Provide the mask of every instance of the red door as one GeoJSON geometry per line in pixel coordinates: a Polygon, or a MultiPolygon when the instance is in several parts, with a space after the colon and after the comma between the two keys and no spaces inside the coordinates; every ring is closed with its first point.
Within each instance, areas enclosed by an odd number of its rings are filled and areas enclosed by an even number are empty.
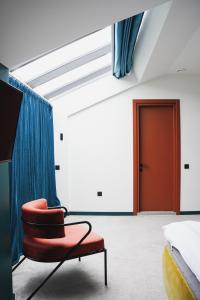
{"type": "Polygon", "coordinates": [[[174,183],[174,172],[173,168],[174,164],[174,150],[173,127],[173,106],[161,106],[141,106],[139,110],[139,211],[173,211],[174,183]]]}

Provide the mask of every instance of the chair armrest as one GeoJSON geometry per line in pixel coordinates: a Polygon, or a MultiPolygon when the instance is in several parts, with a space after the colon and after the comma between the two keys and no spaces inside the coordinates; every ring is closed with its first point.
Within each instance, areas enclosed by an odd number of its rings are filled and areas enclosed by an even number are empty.
{"type": "Polygon", "coordinates": [[[53,224],[39,223],[34,223],[26,221],[22,218],[22,220],[25,224],[38,227],[57,227],[72,226],[82,224],[87,224],[89,228],[89,233],[91,232],[92,228],[92,227],[91,223],[87,221],[83,221],[68,223],[53,224]]]}
{"type": "Polygon", "coordinates": [[[54,207],[48,207],[48,209],[64,209],[65,210],[64,214],[64,218],[68,215],[68,211],[66,207],[64,206],[56,206],[54,207]]]}
{"type": "Polygon", "coordinates": [[[92,229],[92,226],[90,222],[86,221],[79,221],[81,222],[76,222],[65,224],[63,225],[66,226],[71,226],[81,224],[87,224],[89,228],[85,235],[77,242],[77,244],[68,251],[65,257],[66,260],[69,256],[70,255],[75,251],[86,238],[90,233],[92,229]]]}

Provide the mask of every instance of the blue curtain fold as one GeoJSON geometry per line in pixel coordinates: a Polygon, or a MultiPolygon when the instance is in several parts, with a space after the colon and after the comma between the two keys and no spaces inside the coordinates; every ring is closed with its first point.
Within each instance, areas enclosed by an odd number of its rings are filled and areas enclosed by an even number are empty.
{"type": "Polygon", "coordinates": [[[140,13],[140,14],[134,16],[116,23],[115,22],[114,29],[114,56],[113,71],[113,75],[118,79],[126,76],[131,70],[133,62],[133,54],[136,41],[144,13],[140,13]]]}
{"type": "Polygon", "coordinates": [[[23,235],[21,219],[21,206],[25,203],[32,200],[40,198],[47,198],[49,206],[56,206],[61,204],[56,195],[55,169],[54,158],[53,120],[51,105],[27,86],[11,76],[9,78],[9,84],[22,91],[23,93],[23,99],[20,112],[12,160],[10,167],[10,188],[11,226],[11,234],[12,260],[13,264],[17,262],[22,252],[22,243],[23,235]]]}

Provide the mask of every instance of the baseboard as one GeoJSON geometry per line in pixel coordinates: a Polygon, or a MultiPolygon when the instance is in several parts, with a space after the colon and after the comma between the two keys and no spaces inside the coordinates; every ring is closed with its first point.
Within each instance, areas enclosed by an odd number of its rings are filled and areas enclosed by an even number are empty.
{"type": "Polygon", "coordinates": [[[200,211],[180,211],[180,215],[199,215],[200,213],[200,211]]]}
{"type": "MultiPolygon", "coordinates": [[[[137,215],[132,212],[105,212],[83,211],[71,211],[70,210],[69,215],[80,215],[97,216],[132,216],[137,215]]],[[[180,211],[180,215],[199,215],[200,213],[200,211],[180,211]]]]}
{"type": "Polygon", "coordinates": [[[72,215],[80,215],[97,216],[132,216],[134,215],[133,212],[97,212],[91,211],[93,212],[87,211],[70,211],[69,214],[72,215]]]}

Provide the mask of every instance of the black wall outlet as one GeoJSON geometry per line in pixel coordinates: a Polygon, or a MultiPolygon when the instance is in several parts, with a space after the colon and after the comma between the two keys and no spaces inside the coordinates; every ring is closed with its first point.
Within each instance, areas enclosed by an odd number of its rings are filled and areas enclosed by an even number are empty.
{"type": "Polygon", "coordinates": [[[189,169],[189,164],[184,164],[184,169],[189,169]]]}
{"type": "Polygon", "coordinates": [[[60,170],[60,165],[55,165],[55,170],[60,170]]]}
{"type": "Polygon", "coordinates": [[[100,191],[98,191],[97,194],[98,197],[101,197],[102,196],[102,192],[100,191]]]}
{"type": "Polygon", "coordinates": [[[60,139],[62,142],[63,138],[63,133],[60,133],[60,139]]]}

